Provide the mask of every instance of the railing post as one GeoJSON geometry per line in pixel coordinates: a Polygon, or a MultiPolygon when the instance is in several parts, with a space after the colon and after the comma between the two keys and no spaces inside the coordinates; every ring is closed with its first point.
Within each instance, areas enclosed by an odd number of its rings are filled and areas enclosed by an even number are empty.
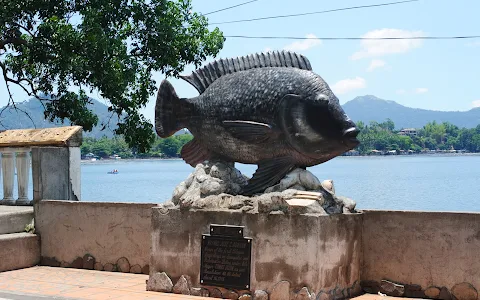
{"type": "Polygon", "coordinates": [[[30,201],[28,198],[28,190],[30,163],[30,152],[29,154],[30,149],[26,149],[23,151],[17,151],[16,160],[17,178],[18,194],[18,198],[15,204],[18,205],[29,205],[30,201]]]}
{"type": "Polygon", "coordinates": [[[34,203],[45,199],[50,200],[68,200],[79,201],[81,197],[80,192],[81,185],[80,184],[80,147],[32,147],[32,167],[33,187],[34,193],[33,195],[34,203]]]}
{"type": "Polygon", "coordinates": [[[4,197],[2,201],[1,199],[1,204],[8,205],[12,205],[16,203],[13,197],[14,177],[15,168],[14,161],[14,153],[7,149],[2,152],[2,165],[3,187],[3,191],[4,197]]]}

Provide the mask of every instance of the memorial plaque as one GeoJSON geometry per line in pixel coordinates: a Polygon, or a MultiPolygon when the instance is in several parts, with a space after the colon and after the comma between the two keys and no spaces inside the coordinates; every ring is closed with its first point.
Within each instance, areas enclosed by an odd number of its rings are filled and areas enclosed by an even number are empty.
{"type": "Polygon", "coordinates": [[[211,235],[222,236],[228,236],[240,238],[243,238],[243,233],[244,227],[242,226],[222,225],[212,224],[210,226],[210,233],[211,235]]]}
{"type": "MultiPolygon", "coordinates": [[[[217,235],[202,234],[201,257],[200,284],[208,285],[239,289],[250,289],[251,252],[252,239],[250,238],[217,235]]],[[[233,226],[229,226],[227,233],[240,230],[243,235],[243,228],[239,226],[234,230],[233,226]]]]}

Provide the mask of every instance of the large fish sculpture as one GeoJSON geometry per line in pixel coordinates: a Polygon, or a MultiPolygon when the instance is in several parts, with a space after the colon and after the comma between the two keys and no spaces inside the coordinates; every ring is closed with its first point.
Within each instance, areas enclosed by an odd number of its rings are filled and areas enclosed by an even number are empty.
{"type": "Polygon", "coordinates": [[[229,59],[220,59],[194,71],[190,76],[180,76],[195,87],[201,95],[193,98],[179,98],[171,84],[163,79],[158,92],[155,110],[155,130],[161,138],[169,137],[182,128],[187,128],[195,137],[181,149],[181,157],[189,164],[193,166],[206,160],[217,159],[248,164],[257,164],[258,168],[242,191],[242,195],[251,195],[261,192],[280,181],[287,173],[295,168],[313,166],[327,161],[357,146],[359,142],[356,137],[359,131],[354,122],[348,118],[341,107],[337,98],[323,79],[312,71],[310,63],[306,57],[295,53],[283,51],[276,51],[229,59]]]}

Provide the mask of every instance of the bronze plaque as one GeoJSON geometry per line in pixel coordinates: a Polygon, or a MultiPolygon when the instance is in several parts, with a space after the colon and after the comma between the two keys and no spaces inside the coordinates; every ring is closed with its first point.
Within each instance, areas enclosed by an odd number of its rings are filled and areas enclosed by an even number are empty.
{"type": "Polygon", "coordinates": [[[243,238],[243,234],[244,226],[221,225],[216,224],[211,224],[210,227],[210,235],[223,236],[227,236],[239,238],[243,238]]]}
{"type": "Polygon", "coordinates": [[[237,238],[229,236],[223,236],[202,234],[201,257],[200,284],[205,285],[217,286],[245,290],[250,288],[251,252],[252,238],[237,238]]]}

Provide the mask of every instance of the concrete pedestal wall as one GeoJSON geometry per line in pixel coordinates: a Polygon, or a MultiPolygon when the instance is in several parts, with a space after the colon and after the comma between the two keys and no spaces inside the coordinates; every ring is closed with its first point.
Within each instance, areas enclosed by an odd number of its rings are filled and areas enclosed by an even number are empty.
{"type": "MultiPolygon", "coordinates": [[[[477,300],[480,287],[480,214],[470,213],[451,213],[384,211],[365,211],[361,214],[334,215],[330,216],[267,214],[253,214],[223,211],[184,211],[158,208],[156,204],[102,203],[68,201],[42,201],[36,204],[36,231],[41,237],[41,251],[42,263],[47,265],[140,273],[147,273],[150,264],[150,277],[163,271],[171,278],[174,285],[180,283],[182,274],[192,282],[188,293],[204,295],[205,291],[194,289],[200,287],[199,278],[202,234],[209,233],[209,224],[238,225],[246,226],[244,236],[253,238],[252,248],[251,291],[262,290],[272,295],[275,289],[299,294],[306,291],[304,287],[318,296],[339,299],[359,293],[360,281],[364,291],[411,297],[439,299],[477,300]]],[[[222,291],[220,295],[214,290],[208,290],[211,296],[231,295],[231,291],[222,291]]]]}
{"type": "Polygon", "coordinates": [[[477,289],[480,289],[480,214],[476,213],[416,212],[390,211],[365,211],[363,221],[363,264],[361,276],[363,281],[374,281],[378,283],[385,279],[406,285],[419,284],[423,291],[416,294],[423,297],[438,298],[443,287],[445,294],[451,293],[458,299],[464,298],[457,293],[460,291],[469,293],[469,299],[477,299],[477,289]]]}
{"type": "Polygon", "coordinates": [[[326,216],[270,214],[253,214],[223,211],[181,211],[177,209],[169,210],[154,208],[152,216],[153,231],[152,236],[152,249],[150,267],[150,274],[165,272],[175,282],[183,275],[190,276],[193,287],[200,287],[199,278],[202,234],[209,233],[209,224],[236,225],[246,226],[244,236],[252,238],[251,290],[262,290],[270,292],[276,284],[284,280],[289,281],[291,291],[298,291],[304,287],[316,293],[337,289],[340,294],[353,286],[360,278],[362,226],[362,214],[326,216]]]}
{"type": "Polygon", "coordinates": [[[118,203],[65,201],[44,201],[35,204],[36,214],[35,224],[37,233],[41,236],[41,246],[42,264],[49,265],[82,268],[93,268],[111,271],[116,270],[137,273],[148,270],[151,242],[151,209],[157,204],[118,203]]]}

